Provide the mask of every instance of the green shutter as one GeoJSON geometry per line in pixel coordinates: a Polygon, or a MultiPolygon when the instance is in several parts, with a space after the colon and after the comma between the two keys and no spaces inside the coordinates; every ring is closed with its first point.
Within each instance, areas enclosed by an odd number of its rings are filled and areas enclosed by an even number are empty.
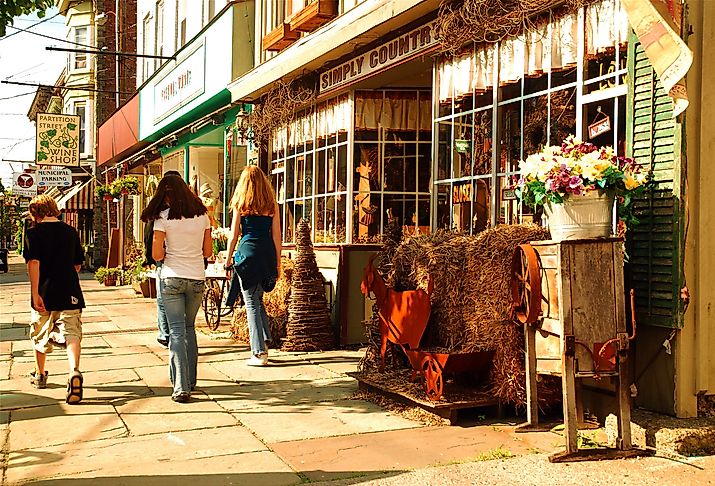
{"type": "Polygon", "coordinates": [[[634,211],[641,224],[628,233],[632,283],[636,291],[636,305],[638,323],[665,327],[682,327],[682,307],[680,297],[680,289],[682,285],[682,228],[684,219],[679,198],[681,194],[681,123],[672,117],[673,106],[636,37],[631,32],[628,51],[628,71],[629,87],[627,109],[627,154],[653,172],[654,186],[652,191],[635,201],[634,211]]]}

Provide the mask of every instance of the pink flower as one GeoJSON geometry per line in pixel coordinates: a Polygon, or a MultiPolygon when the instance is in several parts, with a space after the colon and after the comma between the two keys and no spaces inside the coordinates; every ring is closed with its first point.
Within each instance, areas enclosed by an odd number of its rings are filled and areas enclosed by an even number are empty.
{"type": "Polygon", "coordinates": [[[578,176],[572,176],[569,180],[569,187],[573,189],[582,186],[582,179],[578,176]]]}

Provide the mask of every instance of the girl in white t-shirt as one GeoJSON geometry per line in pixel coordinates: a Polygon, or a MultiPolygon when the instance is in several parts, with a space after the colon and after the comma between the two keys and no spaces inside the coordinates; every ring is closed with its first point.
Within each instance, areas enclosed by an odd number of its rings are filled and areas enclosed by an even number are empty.
{"type": "Polygon", "coordinates": [[[180,177],[165,177],[159,183],[156,193],[144,211],[148,214],[156,212],[153,231],[152,256],[157,262],[163,261],[159,283],[169,328],[169,347],[170,355],[169,372],[173,387],[172,400],[182,403],[188,402],[197,380],[196,375],[198,351],[195,329],[195,318],[201,303],[205,275],[204,270],[204,258],[212,255],[210,224],[206,208],[198,197],[193,194],[185,182],[180,177]]]}

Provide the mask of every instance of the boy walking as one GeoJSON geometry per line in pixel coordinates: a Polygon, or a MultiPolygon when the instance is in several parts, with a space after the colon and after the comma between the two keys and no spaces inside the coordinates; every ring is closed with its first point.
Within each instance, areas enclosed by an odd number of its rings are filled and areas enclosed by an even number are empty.
{"type": "Polygon", "coordinates": [[[23,256],[27,264],[31,287],[32,321],[30,325],[30,337],[35,351],[36,369],[31,375],[31,384],[38,389],[46,388],[48,373],[45,369],[46,354],[52,352],[53,346],[66,347],[70,373],[67,386],[66,403],[75,404],[82,400],[83,388],[83,377],[79,370],[82,332],[81,321],[81,311],[85,306],[78,275],[85,256],[76,230],[58,219],[60,212],[54,199],[46,195],[39,195],[30,202],[29,211],[36,226],[28,230],[26,234],[23,256]]]}

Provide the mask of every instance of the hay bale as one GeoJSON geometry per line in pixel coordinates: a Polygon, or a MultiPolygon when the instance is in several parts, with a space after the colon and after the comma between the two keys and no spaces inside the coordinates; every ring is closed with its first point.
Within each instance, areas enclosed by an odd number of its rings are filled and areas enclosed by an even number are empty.
{"type": "MultiPolygon", "coordinates": [[[[285,257],[281,257],[281,274],[277,280],[275,288],[269,293],[264,294],[263,300],[269,320],[269,328],[273,339],[270,346],[274,348],[279,348],[286,333],[285,326],[287,319],[291,288],[291,282],[294,265],[293,261],[285,257]]],[[[247,319],[245,307],[240,307],[235,310],[231,325],[231,329],[233,338],[239,341],[249,343],[249,336],[247,324],[247,319]]]]}
{"type": "MultiPolygon", "coordinates": [[[[441,230],[431,235],[420,235],[403,241],[395,252],[391,274],[388,279],[396,290],[426,288],[430,275],[434,283],[434,290],[431,296],[432,313],[421,343],[422,349],[454,353],[495,350],[490,379],[493,395],[506,402],[521,405],[525,403],[524,339],[522,329],[512,322],[513,311],[510,286],[512,254],[518,245],[530,241],[548,239],[548,230],[532,224],[498,226],[473,236],[441,230]]],[[[540,404],[548,406],[561,398],[558,388],[552,381],[546,380],[540,384],[540,404]]]]}

